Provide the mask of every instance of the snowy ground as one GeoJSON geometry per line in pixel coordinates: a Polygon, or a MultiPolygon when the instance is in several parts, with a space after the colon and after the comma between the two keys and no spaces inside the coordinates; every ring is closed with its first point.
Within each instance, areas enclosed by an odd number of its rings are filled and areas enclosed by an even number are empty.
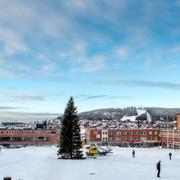
{"type": "Polygon", "coordinates": [[[131,157],[132,148],[121,148],[117,147],[113,148],[114,153],[105,157],[98,157],[97,159],[75,160],[58,160],[56,154],[57,149],[54,147],[25,147],[27,148],[15,149],[2,149],[0,153],[0,180],[2,180],[4,176],[11,176],[13,180],[144,180],[148,180],[157,179],[156,174],[156,169],[155,167],[158,160],[162,160],[162,166],[161,179],[174,180],[180,179],[180,150],[173,150],[171,151],[173,155],[171,162],[168,158],[169,150],[163,149],[135,149],[136,153],[136,157],[134,158],[131,157]]]}

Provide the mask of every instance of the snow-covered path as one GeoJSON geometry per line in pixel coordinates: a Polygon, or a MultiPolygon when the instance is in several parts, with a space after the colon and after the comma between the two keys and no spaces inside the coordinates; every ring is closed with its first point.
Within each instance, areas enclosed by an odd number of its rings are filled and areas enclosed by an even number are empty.
{"type": "Polygon", "coordinates": [[[119,148],[117,147],[113,148],[114,154],[104,157],[100,157],[96,159],[76,160],[58,160],[56,155],[57,149],[54,147],[26,147],[28,148],[14,149],[3,149],[0,153],[0,180],[5,176],[11,176],[13,180],[121,180],[144,180],[157,179],[156,174],[156,170],[155,166],[157,161],[160,160],[162,161],[162,166],[161,179],[176,180],[180,179],[180,175],[179,171],[180,167],[180,151],[171,151],[173,155],[171,162],[168,158],[169,150],[163,149],[135,149],[136,153],[136,157],[134,158],[131,157],[132,148],[119,148]]]}

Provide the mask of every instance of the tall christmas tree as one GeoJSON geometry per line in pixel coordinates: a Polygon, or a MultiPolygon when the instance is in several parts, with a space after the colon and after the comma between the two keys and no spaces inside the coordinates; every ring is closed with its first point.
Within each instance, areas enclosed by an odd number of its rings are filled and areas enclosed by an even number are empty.
{"type": "Polygon", "coordinates": [[[62,123],[61,131],[60,136],[60,146],[57,154],[61,156],[61,158],[72,159],[81,159],[82,157],[82,153],[80,149],[81,148],[81,144],[80,129],[79,120],[77,114],[77,108],[75,107],[73,97],[70,97],[69,102],[68,100],[67,106],[64,112],[62,123]]]}

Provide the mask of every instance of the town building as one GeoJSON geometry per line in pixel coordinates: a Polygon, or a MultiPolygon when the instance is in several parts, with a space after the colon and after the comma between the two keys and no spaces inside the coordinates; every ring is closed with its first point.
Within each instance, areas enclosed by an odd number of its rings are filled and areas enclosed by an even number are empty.
{"type": "Polygon", "coordinates": [[[19,146],[38,145],[48,145],[55,144],[57,143],[58,135],[57,131],[56,130],[40,129],[0,129],[0,145],[7,146],[7,147],[14,146],[19,146]]]}
{"type": "Polygon", "coordinates": [[[160,132],[160,138],[161,144],[163,147],[170,148],[174,148],[178,149],[176,148],[180,149],[180,114],[177,114],[176,117],[176,123],[175,121],[173,129],[162,129],[160,132]]]}
{"type": "Polygon", "coordinates": [[[171,148],[180,149],[180,129],[168,129],[166,130],[161,130],[160,132],[160,136],[161,146],[165,148],[171,148]]]}
{"type": "Polygon", "coordinates": [[[160,142],[159,137],[159,129],[114,129],[108,128],[102,129],[104,128],[99,129],[93,128],[88,128],[86,131],[87,135],[86,137],[87,139],[86,140],[88,144],[93,143],[103,144],[107,144],[123,146],[135,146],[139,147],[140,146],[147,147],[154,146],[158,146],[160,142]]]}
{"type": "MultiPolygon", "coordinates": [[[[161,129],[157,128],[123,128],[101,127],[87,127],[85,128],[81,127],[81,139],[83,144],[92,144],[90,143],[105,144],[116,145],[124,147],[129,147],[127,146],[136,147],[144,147],[161,146],[167,148],[180,148],[180,114],[178,114],[174,123],[174,127],[170,129],[169,127],[161,129]]],[[[20,123],[18,124],[10,123],[12,124],[6,124],[0,127],[0,145],[8,146],[13,146],[44,145],[48,145],[57,144],[58,139],[59,135],[59,131],[58,128],[50,129],[46,123],[39,123],[33,128],[25,128],[28,126],[20,123]]]]}

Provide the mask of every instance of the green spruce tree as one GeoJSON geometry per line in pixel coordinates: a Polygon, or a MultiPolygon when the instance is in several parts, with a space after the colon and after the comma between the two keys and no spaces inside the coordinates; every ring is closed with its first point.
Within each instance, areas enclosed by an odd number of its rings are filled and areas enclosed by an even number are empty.
{"type": "Polygon", "coordinates": [[[60,142],[59,144],[60,146],[57,154],[61,156],[61,158],[72,159],[81,159],[82,157],[82,153],[80,149],[81,148],[81,144],[80,129],[79,120],[77,114],[77,108],[75,107],[73,97],[71,97],[67,104],[67,106],[64,112],[62,123],[61,131],[60,136],[60,142]]]}

